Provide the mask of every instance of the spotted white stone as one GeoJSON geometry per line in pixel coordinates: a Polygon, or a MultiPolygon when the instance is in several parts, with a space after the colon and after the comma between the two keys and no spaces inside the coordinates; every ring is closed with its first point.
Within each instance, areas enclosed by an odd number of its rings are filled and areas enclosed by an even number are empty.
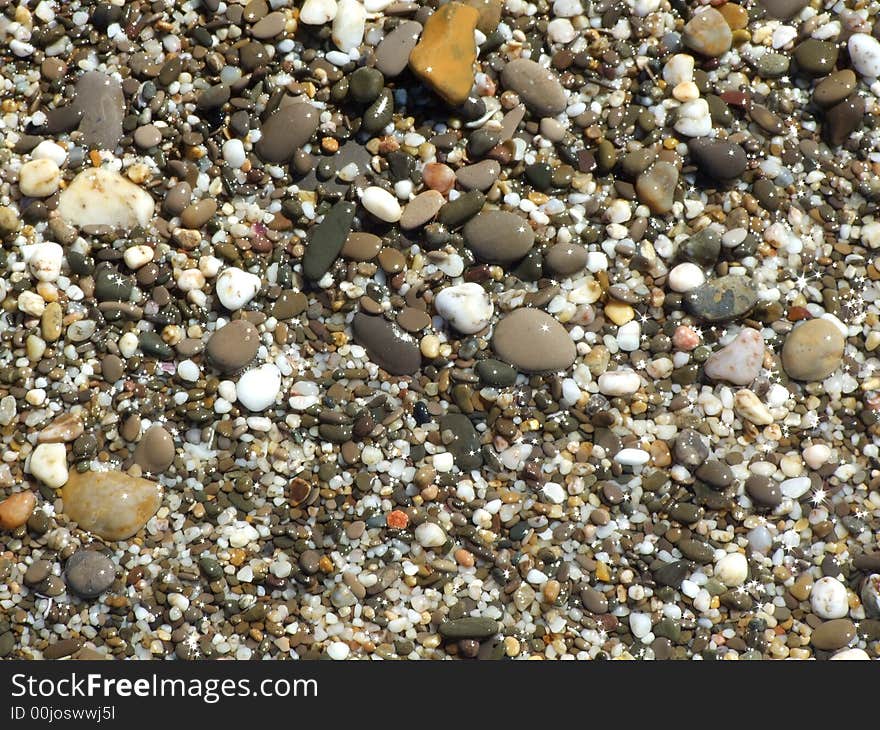
{"type": "Polygon", "coordinates": [[[434,301],[437,312],[457,330],[464,334],[473,334],[485,328],[489,323],[494,311],[494,307],[488,294],[483,287],[476,283],[468,282],[459,285],[448,287],[439,292],[434,301]]]}

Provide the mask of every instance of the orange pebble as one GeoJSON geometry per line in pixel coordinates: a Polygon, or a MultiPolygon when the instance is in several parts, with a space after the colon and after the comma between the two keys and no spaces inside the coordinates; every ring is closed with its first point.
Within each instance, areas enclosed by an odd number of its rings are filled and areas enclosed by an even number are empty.
{"type": "Polygon", "coordinates": [[[464,567],[473,567],[475,563],[474,555],[469,551],[463,548],[460,548],[455,551],[454,556],[457,563],[464,567]]]}
{"type": "Polygon", "coordinates": [[[12,530],[22,525],[27,521],[34,509],[36,504],[36,497],[31,491],[22,491],[12,495],[2,502],[0,502],[0,528],[7,530],[12,530]]]}
{"type": "Polygon", "coordinates": [[[395,510],[387,515],[386,522],[389,527],[397,529],[406,529],[409,523],[409,519],[403,511],[399,510],[395,510]]]}

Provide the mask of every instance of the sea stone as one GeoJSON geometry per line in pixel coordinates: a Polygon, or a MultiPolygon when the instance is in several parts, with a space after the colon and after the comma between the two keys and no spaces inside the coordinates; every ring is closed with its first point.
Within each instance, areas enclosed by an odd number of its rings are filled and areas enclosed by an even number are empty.
{"type": "Polygon", "coordinates": [[[712,140],[704,138],[695,138],[688,141],[688,149],[691,157],[703,173],[717,180],[729,180],[739,177],[746,169],[748,162],[747,155],[740,145],[724,140],[712,140]]]}
{"type": "Polygon", "coordinates": [[[748,328],[741,331],[737,336],[735,340],[711,356],[706,362],[704,369],[705,374],[714,380],[724,380],[739,385],[748,385],[757,377],[762,364],[764,353],[764,343],[761,334],[756,330],[748,328]]]}
{"type": "Polygon", "coordinates": [[[64,413],[57,417],[47,426],[42,430],[38,436],[38,443],[49,443],[60,442],[65,443],[73,441],[81,435],[84,431],[84,427],[81,419],[78,414],[64,413]]]}
{"type": "Polygon", "coordinates": [[[260,344],[259,330],[250,322],[242,319],[232,321],[215,331],[209,340],[206,349],[207,356],[213,365],[222,372],[227,373],[239,370],[249,364],[255,357],[260,344]]]}
{"type": "Polygon", "coordinates": [[[26,523],[34,509],[36,502],[35,495],[29,491],[22,491],[11,495],[0,503],[0,529],[7,530],[13,530],[26,523]]]}
{"type": "Polygon", "coordinates": [[[476,283],[468,282],[446,288],[439,292],[435,298],[434,305],[438,313],[458,331],[465,334],[472,334],[478,332],[486,327],[491,319],[494,309],[491,299],[483,287],[476,283]]]}
{"type": "Polygon", "coordinates": [[[462,414],[454,413],[442,417],[439,423],[441,434],[446,430],[453,435],[450,442],[445,444],[447,451],[452,454],[456,465],[463,471],[467,471],[480,468],[484,462],[480,449],[480,437],[473,424],[468,417],[462,414]]]}
{"type": "Polygon", "coordinates": [[[448,103],[454,106],[460,105],[466,101],[474,82],[474,63],[476,59],[476,48],[474,34],[480,13],[474,8],[453,1],[442,6],[426,21],[421,38],[410,54],[409,63],[415,75],[423,81],[448,103]]]}
{"type": "Polygon", "coordinates": [[[687,311],[705,321],[713,323],[730,321],[749,313],[757,302],[757,291],[749,278],[735,275],[727,275],[707,282],[686,294],[684,300],[687,311]]]}
{"type": "Polygon", "coordinates": [[[635,187],[639,200],[650,208],[653,213],[662,214],[670,211],[674,201],[674,196],[679,174],[677,168],[669,162],[658,161],[637,178],[635,187]]]}
{"type": "Polygon", "coordinates": [[[556,74],[533,60],[524,58],[518,58],[506,64],[501,73],[501,80],[504,87],[515,91],[531,112],[542,117],[555,116],[565,110],[567,103],[566,94],[556,74]]]}
{"type": "Polygon", "coordinates": [[[102,593],[109,589],[115,579],[116,568],[112,560],[101,552],[90,550],[78,550],[68,560],[65,566],[65,582],[72,591],[83,598],[96,598],[102,593]]]}
{"type": "Polygon", "coordinates": [[[304,102],[295,102],[282,106],[265,121],[261,128],[261,137],[256,146],[256,152],[265,161],[279,163],[286,161],[311,138],[319,123],[319,112],[312,105],[304,102]]]}
{"type": "Polygon", "coordinates": [[[154,201],[149,194],[116,172],[103,168],[88,168],[78,174],[60,194],[57,210],[61,218],[67,223],[81,227],[90,225],[129,228],[136,226],[146,227],[154,214],[154,201]]]}
{"type": "Polygon", "coordinates": [[[422,32],[422,25],[415,21],[408,20],[402,22],[383,39],[376,48],[376,68],[383,73],[386,78],[393,78],[401,74],[405,69],[408,63],[411,51],[415,46],[422,32]]]}
{"type": "Polygon", "coordinates": [[[173,462],[175,454],[175,448],[172,436],[163,426],[156,424],[148,429],[138,443],[134,455],[134,461],[146,472],[160,474],[166,471],[173,462]]]}
{"type": "Polygon", "coordinates": [[[788,334],[781,353],[782,366],[790,378],[803,381],[815,381],[824,379],[839,367],[844,351],[845,339],[839,328],[829,320],[820,318],[807,321],[797,326],[788,334]]]}
{"type": "Polygon", "coordinates": [[[722,14],[713,8],[707,8],[695,14],[692,18],[684,27],[682,38],[686,46],[703,55],[713,58],[723,55],[732,45],[732,32],[727,22],[722,14]]]}
{"type": "Polygon", "coordinates": [[[81,472],[74,471],[62,490],[63,509],[66,516],[83,530],[91,532],[106,540],[125,540],[136,534],[158,510],[162,502],[163,490],[158,483],[126,474],[120,471],[90,472],[81,472]]]}
{"type": "Polygon", "coordinates": [[[418,344],[414,338],[397,325],[381,317],[368,315],[360,312],[355,315],[352,325],[355,341],[366,349],[372,361],[388,372],[394,375],[411,375],[418,371],[421,364],[421,355],[418,344]]]}
{"type": "Polygon", "coordinates": [[[576,357],[576,347],[568,332],[554,317],[538,309],[520,308],[508,314],[497,324],[492,340],[492,347],[499,358],[513,365],[523,372],[530,373],[565,370],[572,365],[576,357]]]}
{"type": "Polygon", "coordinates": [[[526,219],[512,212],[499,210],[481,212],[472,218],[463,228],[463,232],[466,244],[481,259],[490,263],[507,264],[521,260],[534,245],[535,237],[534,232],[526,219]]]}
{"type": "Polygon", "coordinates": [[[99,71],[89,71],[77,81],[73,106],[80,115],[78,131],[82,134],[83,145],[89,148],[115,149],[123,134],[123,120],[125,112],[124,96],[121,83],[111,76],[99,71]]]}

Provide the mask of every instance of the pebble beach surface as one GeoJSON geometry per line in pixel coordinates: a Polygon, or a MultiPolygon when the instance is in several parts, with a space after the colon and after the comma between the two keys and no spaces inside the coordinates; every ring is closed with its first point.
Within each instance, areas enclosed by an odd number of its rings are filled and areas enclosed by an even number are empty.
{"type": "Polygon", "coordinates": [[[880,650],[880,449],[880,214],[880,21],[876,4],[785,0],[697,3],[681,0],[431,0],[169,0],[117,2],[0,1],[0,657],[144,659],[876,659],[880,650]]]}

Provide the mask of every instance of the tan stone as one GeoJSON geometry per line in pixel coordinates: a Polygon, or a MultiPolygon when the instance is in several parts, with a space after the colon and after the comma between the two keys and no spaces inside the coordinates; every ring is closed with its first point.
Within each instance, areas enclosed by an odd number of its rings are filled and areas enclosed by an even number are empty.
{"type": "Polygon", "coordinates": [[[107,540],[124,540],[136,534],[158,510],[162,501],[163,491],[160,485],[149,480],[130,476],[121,471],[91,472],[80,473],[74,470],[62,491],[64,514],[82,529],[96,534],[107,540]]]}
{"type": "Polygon", "coordinates": [[[12,530],[22,525],[27,521],[34,509],[36,503],[36,499],[33,493],[29,491],[23,491],[13,494],[5,500],[0,503],[0,529],[8,530],[12,530]]]}
{"type": "Polygon", "coordinates": [[[450,2],[437,10],[426,22],[421,39],[410,54],[409,62],[413,72],[449,104],[456,106],[461,104],[466,100],[474,82],[474,63],[476,59],[476,48],[474,34],[480,15],[479,10],[458,2],[450,2]]]}

